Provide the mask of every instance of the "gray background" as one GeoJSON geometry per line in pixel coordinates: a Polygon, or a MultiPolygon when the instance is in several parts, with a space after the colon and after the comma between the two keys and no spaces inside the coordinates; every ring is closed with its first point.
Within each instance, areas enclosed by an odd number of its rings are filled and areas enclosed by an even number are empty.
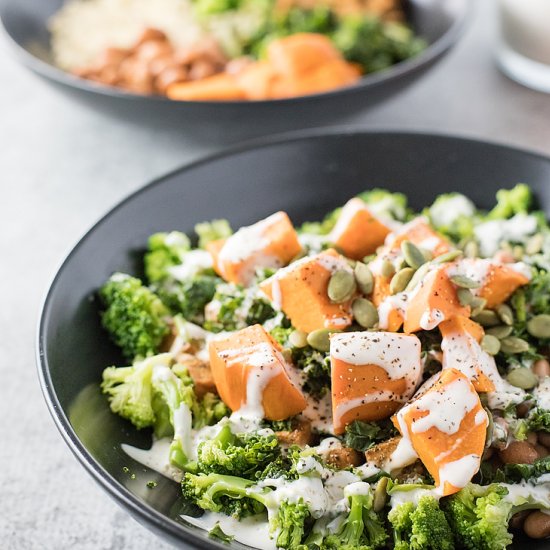
{"type": "MultiPolygon", "coordinates": [[[[71,455],[51,421],[39,390],[34,363],[35,328],[41,300],[59,262],[82,233],[113,204],[155,177],[214,150],[196,144],[182,132],[159,132],[109,118],[73,103],[16,64],[5,47],[0,49],[0,388],[0,547],[7,550],[80,548],[84,549],[161,548],[167,547],[123,512],[99,489],[71,455]]],[[[550,97],[524,88],[503,77],[494,65],[495,21],[490,1],[486,0],[479,6],[471,25],[458,47],[421,81],[377,109],[358,116],[353,123],[370,128],[398,128],[430,130],[498,141],[550,154],[550,97]]]]}

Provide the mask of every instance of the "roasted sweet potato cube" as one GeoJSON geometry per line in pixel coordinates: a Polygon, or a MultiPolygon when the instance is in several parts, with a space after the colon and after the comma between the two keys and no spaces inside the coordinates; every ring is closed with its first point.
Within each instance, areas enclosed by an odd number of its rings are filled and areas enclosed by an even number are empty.
{"type": "Polygon", "coordinates": [[[265,330],[261,325],[255,325],[209,342],[210,365],[218,393],[226,405],[233,411],[239,410],[245,414],[261,415],[269,420],[282,420],[300,413],[306,406],[306,401],[297,383],[291,380],[292,367],[286,363],[278,344],[265,330]]]}
{"type": "Polygon", "coordinates": [[[407,240],[419,247],[430,251],[435,257],[450,251],[452,248],[451,244],[441,235],[431,228],[425,219],[419,217],[406,224],[397,232],[388,237],[387,243],[391,249],[395,249],[400,248],[403,241],[407,240]]]}
{"type": "Polygon", "coordinates": [[[288,264],[302,249],[296,232],[286,213],[278,212],[251,226],[244,227],[225,240],[214,241],[208,244],[207,248],[213,258],[214,268],[221,277],[228,281],[246,286],[250,284],[255,274],[256,269],[262,267],[279,268],[288,264]]]}
{"type": "Polygon", "coordinates": [[[468,483],[479,469],[482,455],[484,450],[488,417],[470,380],[460,372],[454,369],[443,369],[429,388],[400,410],[392,419],[403,437],[409,442],[428,471],[435,480],[439,492],[443,497],[457,492],[468,483]]]}
{"type": "Polygon", "coordinates": [[[364,201],[358,198],[353,198],[345,204],[335,226],[330,235],[330,241],[348,257],[359,260],[368,255],[374,253],[377,248],[383,244],[386,237],[391,229],[371,213],[364,201]]]}
{"type": "Polygon", "coordinates": [[[344,329],[352,323],[351,300],[341,304],[331,303],[327,293],[328,283],[333,272],[343,269],[352,271],[346,260],[333,249],[329,249],[315,256],[306,257],[291,264],[260,284],[260,287],[275,304],[279,308],[288,316],[295,328],[309,333],[315,330],[324,328],[338,330],[344,329]]]}
{"type": "Polygon", "coordinates": [[[495,390],[494,377],[500,377],[494,359],[481,349],[480,344],[485,332],[481,326],[468,318],[463,316],[457,316],[443,322],[439,326],[443,339],[441,345],[443,353],[443,368],[456,368],[468,377],[478,392],[490,392],[495,390]]]}
{"type": "Polygon", "coordinates": [[[421,378],[420,342],[416,336],[383,332],[351,332],[332,335],[330,345],[333,417],[334,433],[339,434],[344,432],[346,426],[355,420],[375,421],[391,416],[414,392],[421,378]]]}

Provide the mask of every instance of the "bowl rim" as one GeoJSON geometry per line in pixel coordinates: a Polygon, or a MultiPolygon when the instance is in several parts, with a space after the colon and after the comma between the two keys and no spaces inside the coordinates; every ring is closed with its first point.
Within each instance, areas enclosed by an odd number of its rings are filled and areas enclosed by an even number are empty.
{"type": "Polygon", "coordinates": [[[163,96],[134,94],[118,88],[97,83],[78,77],[51,64],[30,52],[11,34],[5,23],[5,10],[10,9],[7,0],[0,3],[0,29],[6,38],[8,45],[22,64],[36,73],[52,81],[77,90],[117,100],[125,100],[133,102],[144,100],[157,105],[169,104],[207,106],[225,109],[243,105],[298,105],[306,101],[319,100],[340,95],[345,96],[367,89],[375,88],[388,81],[398,80],[408,74],[412,74],[436,61],[455,45],[472,19],[476,4],[474,0],[458,0],[463,3],[462,11],[448,29],[442,35],[419,54],[409,59],[399,62],[388,68],[371,74],[362,76],[360,80],[353,84],[324,92],[279,99],[263,100],[219,101],[192,101],[172,100],[163,96]]]}
{"type": "Polygon", "coordinates": [[[550,156],[538,152],[493,141],[459,135],[426,131],[372,130],[354,126],[323,128],[295,131],[247,141],[237,145],[184,164],[134,191],[119,201],[86,230],[70,247],[70,251],[63,257],[49,282],[40,307],[35,340],[35,356],[40,387],[49,412],[58,430],[75,457],[96,482],[119,504],[123,506],[139,522],[156,530],[166,532],[175,540],[182,540],[202,548],[227,548],[227,546],[212,540],[206,540],[185,525],[181,524],[166,516],[142,501],[129,490],[112,477],[92,456],[78,437],[59,401],[50,375],[49,362],[46,352],[46,336],[53,294],[60,278],[70,260],[83,244],[94,232],[98,226],[127,204],[143,193],[147,192],[178,174],[192,171],[204,165],[246,152],[250,152],[288,143],[339,137],[350,137],[358,135],[377,136],[381,138],[404,137],[414,139],[435,139],[441,141],[487,146],[521,154],[536,159],[550,162],[550,156]]]}

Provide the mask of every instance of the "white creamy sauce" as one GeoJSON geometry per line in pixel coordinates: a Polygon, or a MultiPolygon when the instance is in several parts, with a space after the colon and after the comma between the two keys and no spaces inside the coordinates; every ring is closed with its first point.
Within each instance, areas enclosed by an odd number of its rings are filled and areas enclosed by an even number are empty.
{"type": "Polygon", "coordinates": [[[238,520],[232,517],[220,513],[206,512],[200,518],[196,518],[189,516],[180,516],[188,523],[204,530],[209,531],[218,524],[225,534],[233,536],[235,541],[262,550],[277,550],[275,534],[271,535],[269,525],[265,515],[253,516],[238,520]]]}
{"type": "Polygon", "coordinates": [[[444,313],[436,308],[431,310],[426,310],[422,315],[419,324],[422,329],[427,331],[432,330],[438,326],[445,318],[444,313]]]}
{"type": "Polygon", "coordinates": [[[443,464],[439,468],[440,481],[438,490],[442,492],[446,482],[458,488],[463,488],[468,484],[479,469],[480,461],[480,455],[471,454],[463,456],[459,459],[443,464]]]}
{"type": "Polygon", "coordinates": [[[344,496],[349,497],[361,495],[368,495],[372,492],[370,485],[364,482],[354,482],[347,485],[344,489],[344,496]]]}
{"type": "Polygon", "coordinates": [[[536,401],[538,406],[545,410],[550,410],[550,377],[546,377],[533,392],[536,401]]]}
{"type": "MultiPolygon", "coordinates": [[[[394,471],[400,470],[414,463],[418,458],[418,456],[412,445],[409,436],[400,439],[396,449],[392,452],[390,456],[381,466],[383,470],[391,473],[394,471]]],[[[406,425],[402,419],[397,416],[400,427],[400,431],[404,434],[408,434],[408,430],[406,425]]]]}
{"type": "Polygon", "coordinates": [[[213,263],[211,254],[204,250],[197,249],[185,253],[181,264],[169,268],[170,275],[178,280],[186,280],[193,277],[202,271],[213,267],[213,263]]]}
{"type": "Polygon", "coordinates": [[[146,450],[122,443],[121,447],[124,452],[133,459],[159,473],[166,477],[180,483],[182,476],[182,472],[170,464],[169,459],[169,451],[172,439],[168,438],[163,438],[158,440],[154,440],[151,448],[146,450]]]}
{"type": "Polygon", "coordinates": [[[500,484],[508,490],[508,495],[504,497],[506,500],[515,504],[521,504],[522,500],[526,501],[533,499],[538,502],[543,503],[547,509],[550,509],[550,474],[546,474],[529,482],[525,481],[515,484],[500,484]]]}
{"type": "Polygon", "coordinates": [[[334,432],[332,417],[332,401],[330,392],[326,392],[328,393],[318,401],[308,396],[306,408],[302,411],[301,415],[305,418],[311,421],[312,429],[317,432],[322,433],[332,433],[334,432]]]}
{"type": "Polygon", "coordinates": [[[432,428],[450,435],[457,433],[464,417],[479,404],[479,399],[469,383],[463,379],[457,379],[438,389],[426,393],[411,404],[415,410],[429,412],[426,416],[413,420],[411,427],[412,433],[422,433],[432,428]]]}
{"type": "Polygon", "coordinates": [[[452,226],[460,217],[471,217],[475,212],[476,208],[472,201],[463,195],[461,194],[456,194],[451,197],[445,198],[445,200],[436,201],[430,208],[430,216],[433,223],[436,227],[452,226]]]}
{"type": "Polygon", "coordinates": [[[416,489],[393,491],[390,497],[390,505],[392,509],[402,504],[411,503],[417,505],[423,496],[431,496],[439,500],[440,495],[436,489],[414,488],[416,489]]]}
{"type": "Polygon", "coordinates": [[[322,251],[326,243],[330,241],[327,235],[322,235],[302,233],[297,237],[302,247],[307,248],[311,252],[318,253],[322,251]]]}
{"type": "Polygon", "coordinates": [[[425,249],[431,252],[434,252],[437,247],[441,244],[441,240],[438,236],[434,235],[426,238],[419,242],[418,242],[417,246],[423,249],[425,249]]]}
{"type": "Polygon", "coordinates": [[[502,241],[523,242],[529,236],[536,232],[537,228],[537,220],[535,216],[520,213],[507,220],[493,220],[482,223],[474,227],[474,233],[480,246],[480,251],[483,256],[489,257],[496,253],[502,241]]]}
{"type": "Polygon", "coordinates": [[[478,283],[479,287],[471,290],[474,295],[479,295],[480,291],[485,285],[493,263],[491,259],[471,258],[465,258],[456,261],[450,264],[446,271],[450,278],[451,277],[458,275],[464,276],[478,283]]]}

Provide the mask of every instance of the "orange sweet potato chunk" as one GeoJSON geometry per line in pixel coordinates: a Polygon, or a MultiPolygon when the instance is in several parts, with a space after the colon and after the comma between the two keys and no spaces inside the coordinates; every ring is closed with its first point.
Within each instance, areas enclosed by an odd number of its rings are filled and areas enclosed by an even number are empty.
{"type": "Polygon", "coordinates": [[[411,294],[406,310],[404,325],[404,332],[409,333],[424,330],[431,330],[444,320],[449,319],[457,315],[468,316],[470,312],[469,306],[462,306],[458,300],[456,288],[451,281],[444,265],[429,271],[425,278],[411,294]]]}
{"type": "Polygon", "coordinates": [[[337,222],[328,239],[337,246],[346,256],[356,260],[359,260],[370,254],[374,253],[377,248],[383,244],[386,237],[390,233],[390,228],[385,225],[372,214],[364,202],[358,198],[353,198],[345,204],[337,222]]]}
{"type": "Polygon", "coordinates": [[[221,73],[203,79],[192,81],[175,83],[169,86],[166,93],[170,99],[182,101],[233,101],[246,99],[245,92],[236,79],[231,75],[227,73],[221,73]]]}
{"type": "Polygon", "coordinates": [[[301,250],[297,234],[287,214],[283,212],[278,212],[251,226],[244,227],[228,238],[224,240],[213,241],[206,246],[212,257],[215,270],[223,278],[227,281],[248,286],[254,276],[256,268],[261,267],[279,268],[288,264],[301,250]]]}
{"type": "Polygon", "coordinates": [[[383,332],[350,332],[332,335],[330,347],[332,390],[333,424],[336,435],[343,433],[347,425],[355,420],[374,421],[391,416],[414,392],[422,376],[422,370],[420,354],[420,342],[416,336],[383,332]]]}
{"type": "Polygon", "coordinates": [[[260,287],[265,293],[289,318],[293,326],[297,329],[308,333],[321,328],[342,330],[352,323],[351,300],[340,304],[331,303],[327,293],[329,279],[334,271],[340,269],[350,269],[346,260],[332,248],[317,255],[304,258],[291,264],[260,284],[260,287]]]}
{"type": "Polygon", "coordinates": [[[299,388],[291,381],[286,363],[281,353],[281,349],[261,325],[255,325],[221,338],[212,340],[209,344],[210,365],[218,393],[226,405],[233,411],[249,408],[254,410],[263,409],[264,417],[270,420],[282,420],[300,413],[306,406],[306,400],[299,388]]]}
{"type": "MultiPolygon", "coordinates": [[[[482,326],[466,317],[462,316],[456,316],[442,322],[439,326],[442,335],[443,367],[454,367],[459,370],[470,379],[477,392],[490,392],[495,391],[495,386],[492,380],[487,376],[488,372],[484,359],[488,355],[478,346],[485,333],[482,326]]],[[[491,358],[491,371],[498,375],[497,371],[492,369],[493,361],[491,358]]]]}
{"type": "Polygon", "coordinates": [[[435,480],[439,493],[444,496],[457,492],[468,483],[479,469],[482,454],[484,450],[488,420],[477,393],[467,377],[455,369],[443,369],[432,386],[403,408],[393,417],[393,421],[403,437],[408,440],[426,468],[435,480]]]}
{"type": "Polygon", "coordinates": [[[452,249],[452,245],[441,235],[434,231],[426,221],[421,217],[413,220],[401,228],[401,229],[395,236],[395,238],[391,239],[389,245],[391,249],[396,249],[400,247],[402,242],[406,240],[410,241],[417,246],[429,250],[435,257],[444,254],[452,249]]]}
{"type": "Polygon", "coordinates": [[[494,308],[506,301],[519,287],[527,284],[529,280],[525,275],[517,271],[506,265],[492,264],[489,268],[483,285],[480,290],[479,295],[487,300],[486,308],[494,308]]]}

